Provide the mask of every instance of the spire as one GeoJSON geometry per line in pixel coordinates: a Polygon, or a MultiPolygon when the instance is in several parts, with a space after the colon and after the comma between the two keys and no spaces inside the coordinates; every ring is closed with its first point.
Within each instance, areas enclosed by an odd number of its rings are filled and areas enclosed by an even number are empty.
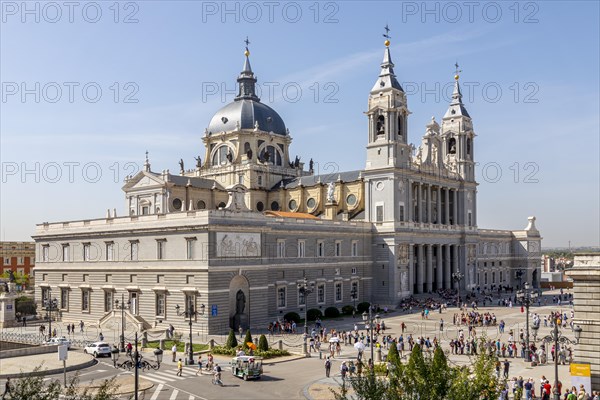
{"type": "Polygon", "coordinates": [[[397,80],[393,69],[394,65],[392,61],[389,47],[390,45],[390,40],[391,36],[389,34],[390,29],[386,23],[385,29],[386,33],[382,36],[386,38],[385,43],[384,41],[385,48],[383,60],[381,64],[381,70],[377,81],[371,91],[372,93],[378,91],[393,88],[403,91],[402,87],[397,80]]]}
{"type": "Polygon", "coordinates": [[[145,158],[144,169],[146,172],[150,172],[150,164],[148,154],[149,154],[147,150],[146,150],[145,154],[145,158]]]}
{"type": "Polygon", "coordinates": [[[449,108],[443,118],[451,118],[460,116],[464,116],[470,118],[470,116],[463,104],[462,99],[462,94],[460,89],[459,78],[460,78],[459,73],[463,71],[459,69],[458,63],[455,63],[454,88],[453,87],[452,99],[449,108]]]}
{"type": "Polygon", "coordinates": [[[234,100],[237,101],[245,99],[257,101],[261,100],[256,96],[255,89],[256,79],[252,70],[249,59],[250,52],[248,48],[249,43],[248,36],[244,42],[246,45],[244,54],[245,56],[245,60],[242,72],[240,74],[237,79],[239,85],[239,89],[238,94],[234,100]]]}

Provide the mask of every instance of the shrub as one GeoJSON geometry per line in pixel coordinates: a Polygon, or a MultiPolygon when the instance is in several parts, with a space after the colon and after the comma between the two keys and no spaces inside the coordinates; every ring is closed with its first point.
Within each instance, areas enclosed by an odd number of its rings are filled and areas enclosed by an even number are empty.
{"type": "Polygon", "coordinates": [[[368,312],[369,306],[370,308],[370,303],[368,302],[362,302],[357,305],[357,312],[361,313],[366,312],[368,312]]]}
{"type": "Polygon", "coordinates": [[[247,343],[253,343],[252,337],[251,334],[250,329],[248,329],[247,328],[246,333],[242,346],[245,351],[248,350],[248,346],[247,343]]]}
{"type": "Polygon", "coordinates": [[[309,321],[313,321],[317,319],[318,318],[322,318],[323,314],[322,313],[319,309],[309,309],[307,312],[307,318],[309,321]]]}
{"type": "Polygon", "coordinates": [[[235,349],[238,345],[237,339],[235,333],[233,329],[230,329],[229,334],[227,340],[225,344],[225,348],[230,349],[235,349]]]}
{"type": "Polygon", "coordinates": [[[325,317],[331,318],[335,318],[340,316],[340,312],[337,307],[329,307],[327,308],[326,308],[324,313],[325,317]]]}
{"type": "Polygon", "coordinates": [[[32,298],[25,296],[20,296],[15,301],[15,311],[21,315],[33,315],[37,314],[37,306],[32,298]]]}
{"type": "Polygon", "coordinates": [[[258,345],[258,351],[268,351],[269,349],[269,345],[267,339],[264,334],[261,334],[258,345]]]}
{"type": "Polygon", "coordinates": [[[224,346],[216,346],[210,351],[214,354],[222,355],[235,356],[238,349],[234,348],[228,348],[224,346]]]}
{"type": "Polygon", "coordinates": [[[352,315],[353,311],[354,311],[354,307],[351,305],[347,305],[342,307],[342,313],[346,315],[352,315]]]}
{"type": "Polygon", "coordinates": [[[289,312],[284,315],[284,319],[291,322],[292,321],[296,322],[296,323],[300,322],[301,318],[299,314],[295,312],[289,312]]]}
{"type": "Polygon", "coordinates": [[[270,349],[266,351],[261,351],[257,350],[255,353],[256,356],[262,357],[266,359],[285,356],[289,356],[291,354],[286,350],[270,349]]]}
{"type": "Polygon", "coordinates": [[[396,342],[392,342],[389,346],[389,350],[387,356],[387,361],[393,363],[391,364],[395,365],[399,364],[400,359],[399,358],[399,354],[397,349],[396,342]]]}

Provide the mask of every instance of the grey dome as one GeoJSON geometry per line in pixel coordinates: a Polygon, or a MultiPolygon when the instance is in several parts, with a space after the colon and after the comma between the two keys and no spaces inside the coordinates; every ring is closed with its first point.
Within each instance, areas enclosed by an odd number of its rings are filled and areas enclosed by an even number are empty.
{"type": "Polygon", "coordinates": [[[270,132],[281,135],[287,135],[285,124],[277,112],[270,107],[256,100],[248,99],[236,99],[236,100],[220,109],[212,118],[207,129],[209,135],[225,131],[234,131],[239,121],[239,129],[254,129],[256,120],[258,123],[259,130],[270,132]]]}

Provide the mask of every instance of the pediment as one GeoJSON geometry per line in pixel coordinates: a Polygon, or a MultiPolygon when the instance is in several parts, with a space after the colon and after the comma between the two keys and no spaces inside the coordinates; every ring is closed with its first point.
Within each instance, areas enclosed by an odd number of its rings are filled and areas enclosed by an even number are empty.
{"type": "Polygon", "coordinates": [[[154,187],[162,187],[166,185],[166,183],[160,176],[156,176],[145,171],[141,171],[135,176],[128,180],[126,184],[123,186],[123,190],[127,192],[132,190],[149,188],[154,187]]]}

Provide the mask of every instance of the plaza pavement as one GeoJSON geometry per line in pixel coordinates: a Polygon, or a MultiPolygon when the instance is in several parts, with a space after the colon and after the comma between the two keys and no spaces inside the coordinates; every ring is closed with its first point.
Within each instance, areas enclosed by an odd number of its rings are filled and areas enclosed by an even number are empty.
{"type": "MultiPolygon", "coordinates": [[[[405,337],[410,333],[415,337],[423,336],[432,338],[437,336],[445,350],[449,350],[448,341],[457,336],[459,327],[452,324],[453,314],[459,310],[451,307],[441,314],[434,312],[430,313],[428,321],[421,319],[420,310],[415,308],[411,313],[401,313],[397,311],[381,315],[386,322],[386,333],[398,338],[401,332],[400,325],[403,321],[407,326],[405,337]],[[445,328],[441,335],[439,331],[440,318],[444,319],[445,328]]],[[[508,332],[513,329],[517,338],[519,330],[525,326],[525,315],[518,306],[510,308],[506,307],[480,307],[479,312],[495,312],[498,322],[503,319],[506,323],[505,334],[498,333],[497,326],[491,326],[484,328],[477,328],[478,338],[484,334],[491,339],[499,336],[502,341],[508,341],[508,332]]],[[[327,399],[332,397],[328,387],[339,387],[339,366],[341,361],[334,360],[332,368],[332,378],[324,378],[323,360],[319,360],[319,354],[312,353],[311,358],[316,370],[322,371],[323,378],[307,383],[304,393],[307,398],[316,399],[327,399]]],[[[533,377],[537,385],[542,375],[546,376],[552,383],[554,374],[554,367],[552,363],[540,366],[532,367],[519,358],[509,358],[511,365],[509,377],[521,375],[525,378],[533,377]]],[[[0,360],[0,374],[5,375],[5,371],[12,371],[16,368],[39,365],[42,360],[46,366],[54,362],[59,363],[56,354],[38,355],[29,362],[20,361],[6,364],[7,360],[0,360]]],[[[302,352],[302,333],[275,335],[269,337],[272,346],[276,346],[278,340],[282,340],[283,346],[291,352],[298,354],[302,352]]],[[[357,323],[359,330],[364,330],[364,324],[358,314],[355,319],[348,317],[322,321],[326,329],[351,330],[357,323]]],[[[545,292],[546,305],[530,307],[530,312],[539,314],[541,319],[551,311],[562,310],[570,314],[571,307],[563,305],[559,307],[550,300],[558,291],[545,292]]],[[[571,386],[568,366],[559,366],[559,378],[565,387],[571,386]]],[[[91,338],[90,331],[95,332],[98,327],[87,327],[85,334],[78,332],[71,336],[78,340],[94,341],[98,338],[91,338]]],[[[351,359],[356,357],[356,351],[351,345],[343,346],[341,359],[351,359]]],[[[449,355],[450,362],[459,365],[470,364],[469,356],[449,355]]],[[[225,342],[225,335],[203,335],[200,340],[196,339],[196,343],[214,339],[217,344],[225,342]]],[[[39,326],[34,326],[11,328],[25,333],[36,334],[39,326]]],[[[543,322],[537,337],[542,337],[549,334],[550,328],[544,327],[543,322]]],[[[68,356],[73,364],[82,353],[71,351],[68,356]]],[[[118,338],[118,332],[104,332],[106,340],[111,343],[112,336],[118,338]]],[[[166,362],[170,361],[171,353],[167,350],[164,357],[166,362]]],[[[564,333],[573,340],[573,335],[568,328],[564,333]]],[[[280,360],[282,361],[295,360],[294,356],[280,360]]],[[[298,326],[297,331],[302,332],[302,326],[298,326]]],[[[364,353],[369,358],[369,348],[364,353]]],[[[254,337],[262,332],[253,332],[254,337]]],[[[184,358],[183,353],[176,356],[184,358]]],[[[496,296],[494,303],[498,302],[496,296]]]]}

